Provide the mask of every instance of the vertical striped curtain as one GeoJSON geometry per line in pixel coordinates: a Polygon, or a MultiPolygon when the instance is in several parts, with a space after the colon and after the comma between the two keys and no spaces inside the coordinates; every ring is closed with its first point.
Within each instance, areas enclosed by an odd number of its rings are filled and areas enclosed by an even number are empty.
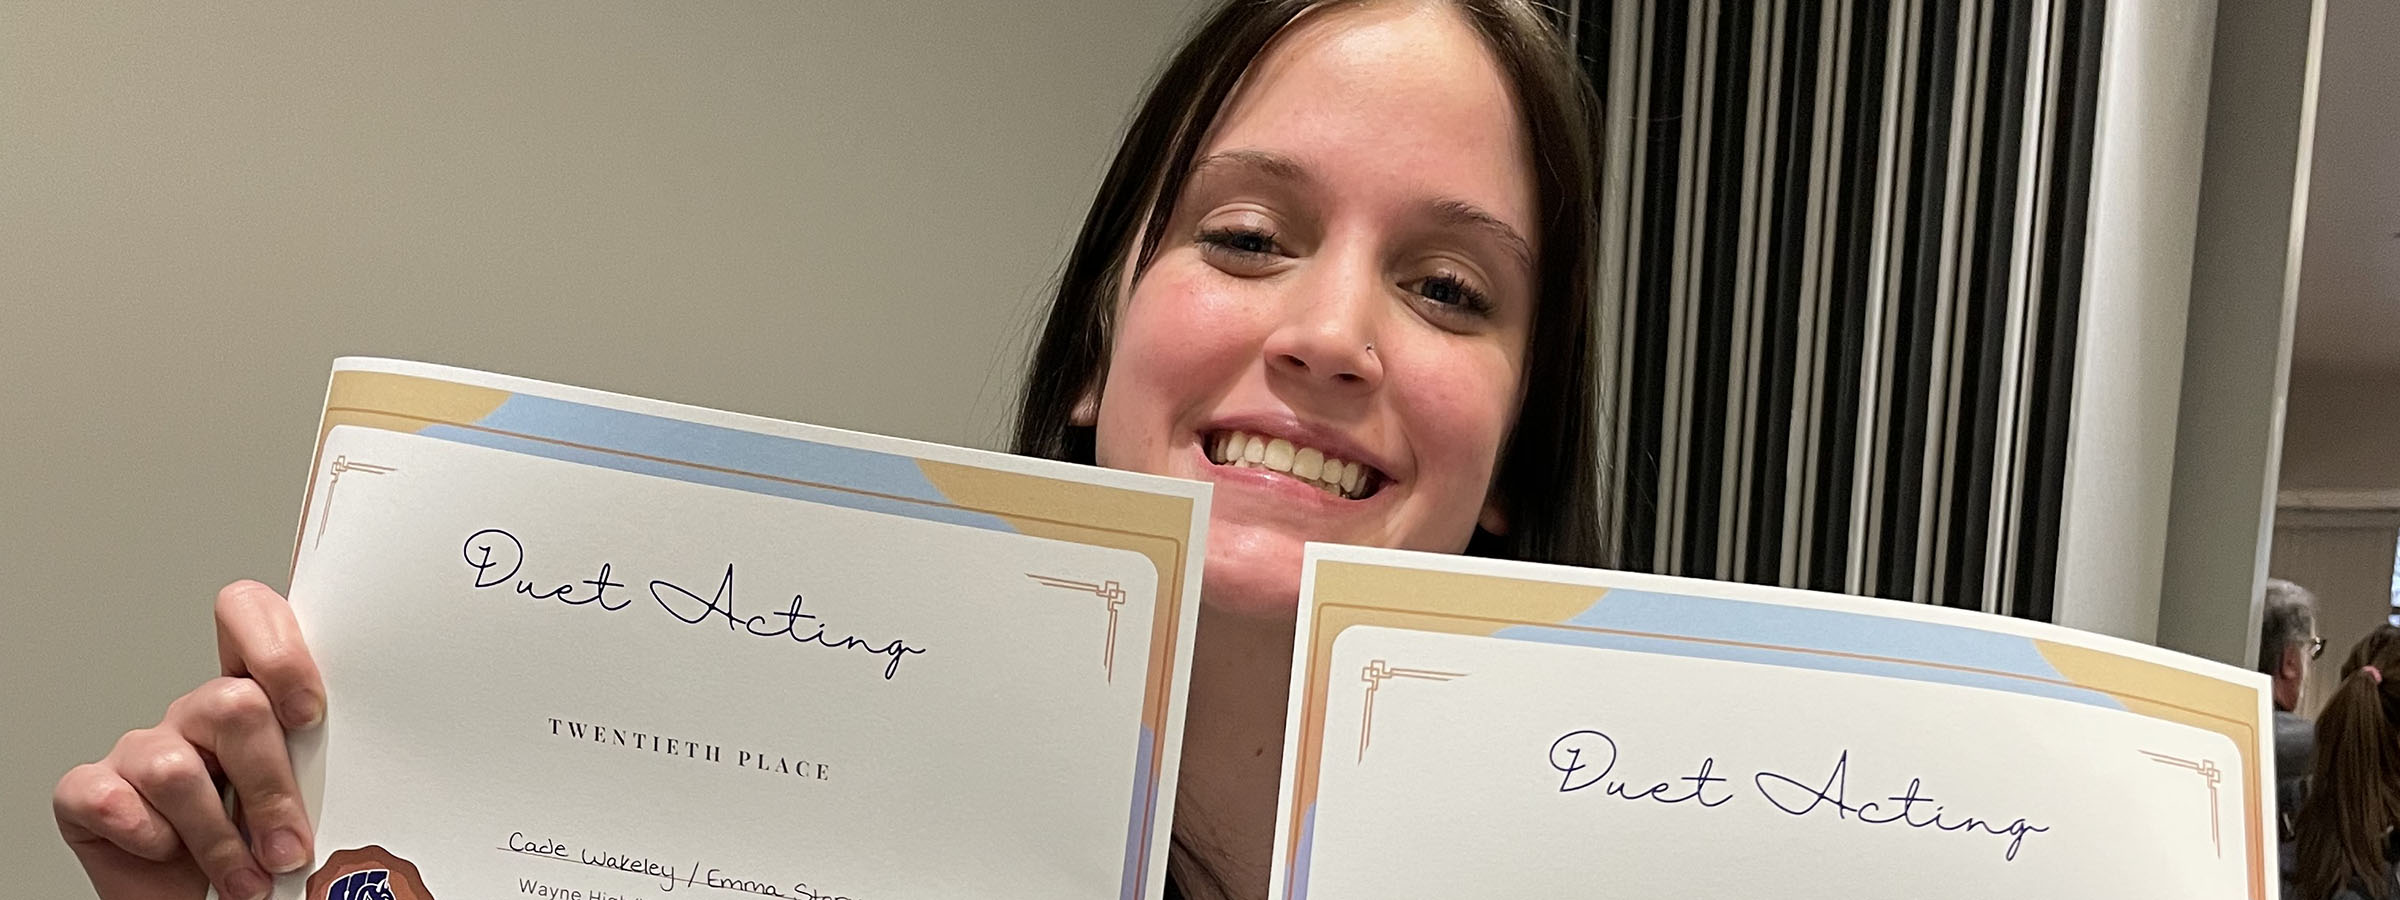
{"type": "Polygon", "coordinates": [[[1607,106],[1601,307],[1609,468],[1604,509],[1623,565],[1630,569],[1887,597],[2049,620],[2056,567],[2099,61],[2103,0],[1582,0],[1555,10],[1607,106]]]}

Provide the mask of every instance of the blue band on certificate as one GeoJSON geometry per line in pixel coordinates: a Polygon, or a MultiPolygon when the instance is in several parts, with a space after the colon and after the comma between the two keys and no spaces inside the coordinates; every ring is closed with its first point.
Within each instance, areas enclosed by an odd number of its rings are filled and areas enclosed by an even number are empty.
{"type": "Polygon", "coordinates": [[[472,425],[433,424],[419,432],[426,436],[632,472],[884,513],[996,530],[1013,530],[1006,521],[991,515],[958,508],[925,477],[915,458],[520,394],[472,425]]]}
{"type": "Polygon", "coordinates": [[[1848,612],[1693,595],[1616,588],[1561,625],[1517,625],[1497,630],[1495,637],[1903,678],[2022,693],[2123,710],[2123,703],[2104,693],[2070,683],[2029,638],[1943,624],[1848,612]]]}

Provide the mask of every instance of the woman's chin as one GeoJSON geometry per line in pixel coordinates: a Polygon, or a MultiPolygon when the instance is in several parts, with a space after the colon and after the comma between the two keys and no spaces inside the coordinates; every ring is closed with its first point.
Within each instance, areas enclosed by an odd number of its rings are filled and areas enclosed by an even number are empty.
{"type": "Polygon", "coordinates": [[[1304,558],[1304,542],[1282,534],[1264,534],[1238,527],[1218,527],[1223,523],[1212,523],[1203,576],[1203,600],[1209,611],[1288,621],[1296,616],[1304,558]]]}

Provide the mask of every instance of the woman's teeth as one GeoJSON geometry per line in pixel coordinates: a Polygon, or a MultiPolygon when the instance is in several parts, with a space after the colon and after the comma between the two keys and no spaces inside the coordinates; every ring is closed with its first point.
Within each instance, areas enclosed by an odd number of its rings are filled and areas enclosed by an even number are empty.
{"type": "Polygon", "coordinates": [[[1234,431],[1221,433],[1210,444],[1210,459],[1220,465],[1260,468],[1285,473],[1328,492],[1349,499],[1363,498],[1372,482],[1372,470],[1358,463],[1330,457],[1316,448],[1298,447],[1287,440],[1234,431]]]}

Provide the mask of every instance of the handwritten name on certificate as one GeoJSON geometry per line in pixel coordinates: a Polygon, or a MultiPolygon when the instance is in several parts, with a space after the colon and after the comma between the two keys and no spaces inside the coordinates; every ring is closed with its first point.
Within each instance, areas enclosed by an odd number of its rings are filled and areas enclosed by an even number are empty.
{"type": "Polygon", "coordinates": [[[317,819],[319,858],[275,895],[313,900],[783,898],[870,900],[934,897],[1133,898],[1160,893],[1209,500],[1205,486],[1191,483],[823,429],[437,366],[356,358],[335,364],[299,538],[291,599],[330,693],[325,726],[293,738],[294,760],[317,819]]]}
{"type": "Polygon", "coordinates": [[[1496,897],[1883,898],[2272,898],[2270,713],[2263,676],[2145,646],[2043,624],[1943,608],[1689,579],[1311,544],[1304,580],[1273,880],[1276,898],[1496,897]]]}

